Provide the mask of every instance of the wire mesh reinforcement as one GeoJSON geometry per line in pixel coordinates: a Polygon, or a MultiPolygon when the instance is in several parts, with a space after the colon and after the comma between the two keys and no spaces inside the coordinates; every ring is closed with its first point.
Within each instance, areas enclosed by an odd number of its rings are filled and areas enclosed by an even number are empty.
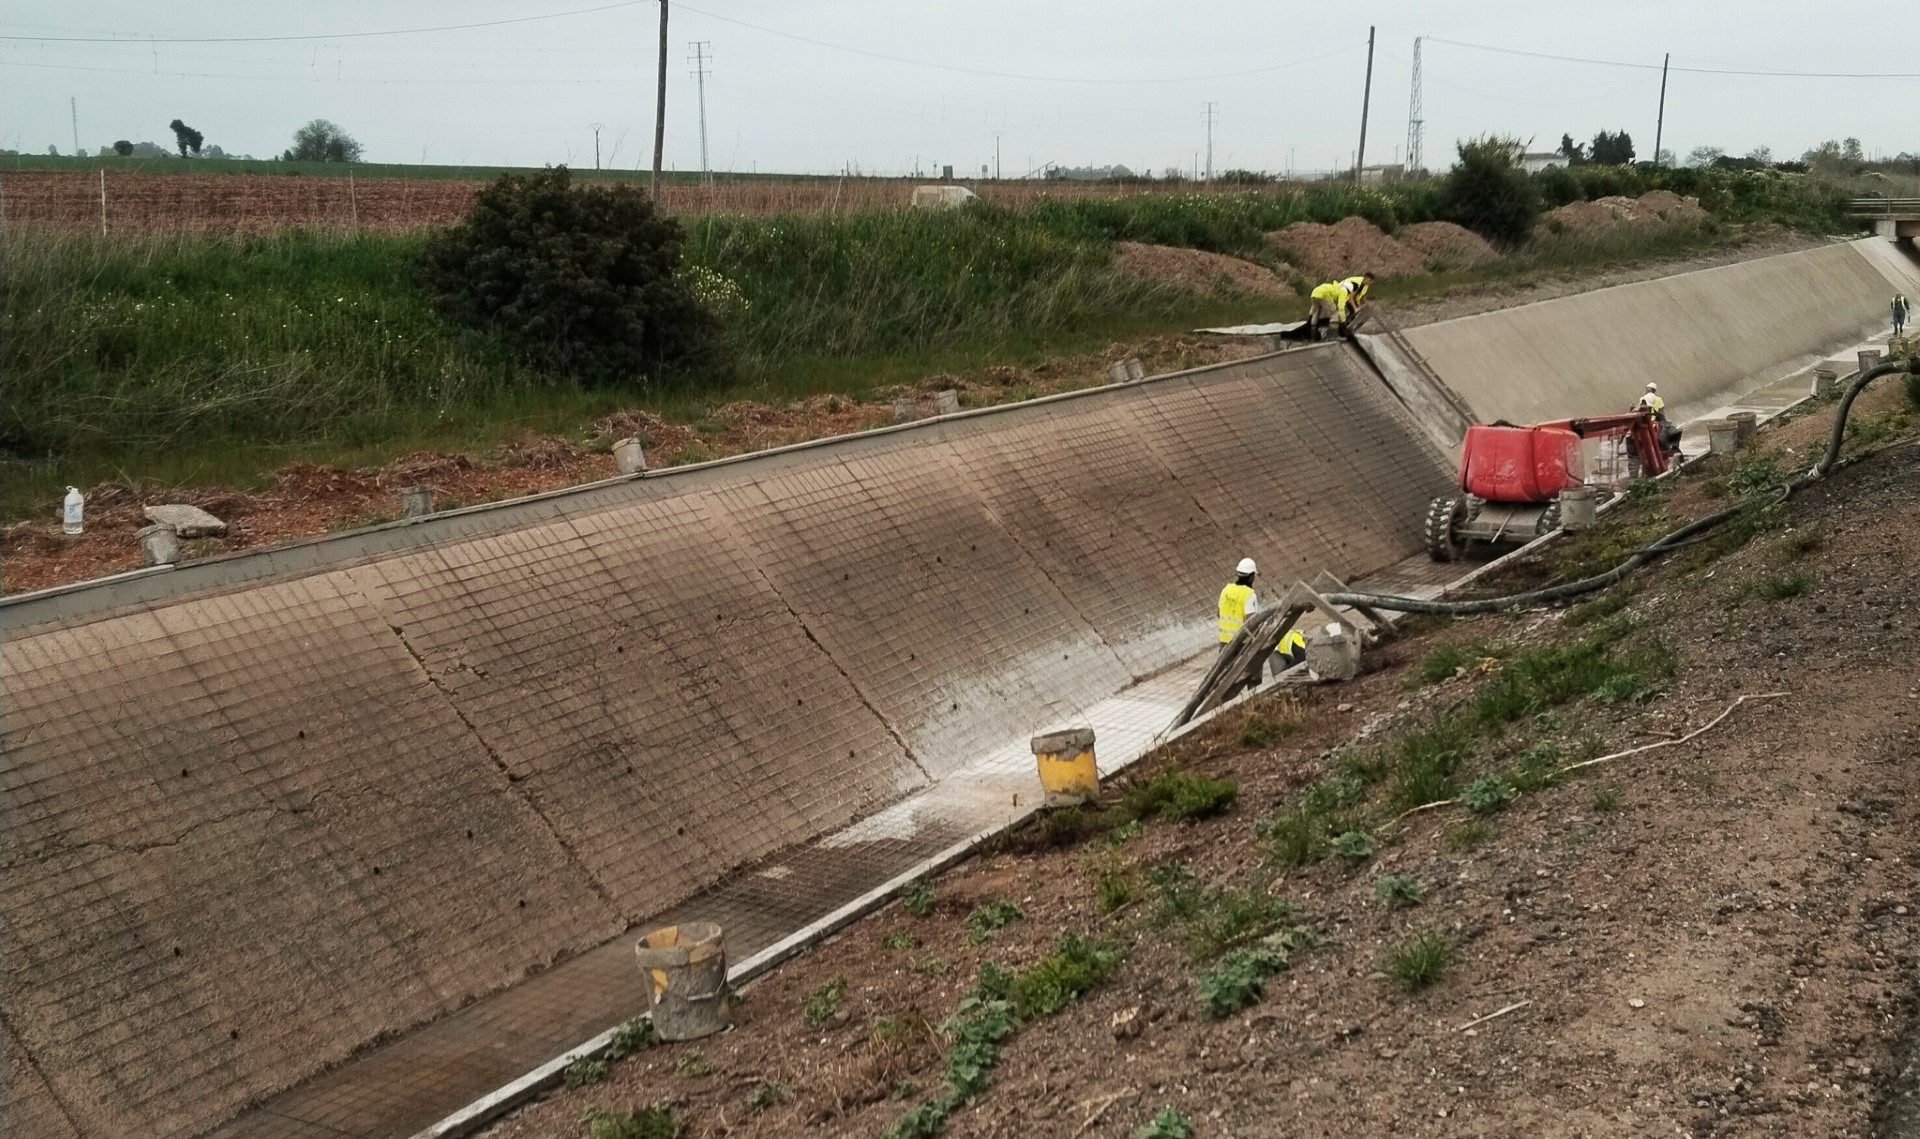
{"type": "Polygon", "coordinates": [[[537,516],[507,508],[449,519],[442,542],[370,555],[364,543],[304,552],[305,577],[251,579],[250,561],[177,572],[180,592],[127,610],[64,595],[50,624],[23,625],[34,606],[2,608],[9,689],[4,793],[10,1116],[50,1109],[80,1134],[402,1135],[502,1083],[496,1044],[521,1039],[539,1062],[633,1009],[638,988],[620,932],[681,914],[724,915],[736,953],[796,927],[1000,813],[1033,775],[1025,735],[1101,715],[1120,749],[1127,714],[1157,731],[1171,710],[1113,706],[1209,641],[1222,568],[1255,551],[1274,574],[1363,573],[1416,553],[1406,520],[1450,481],[1444,461],[1349,348],[1327,346],[1064,399],[621,484],[548,501],[537,516]],[[1009,781],[972,767],[1000,755],[1009,781]],[[410,1053],[375,1040],[422,1040],[410,1053]]]}

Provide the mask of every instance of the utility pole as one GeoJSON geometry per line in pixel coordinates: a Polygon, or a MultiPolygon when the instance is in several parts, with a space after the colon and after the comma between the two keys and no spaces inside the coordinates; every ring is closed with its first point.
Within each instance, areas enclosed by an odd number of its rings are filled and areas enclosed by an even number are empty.
{"type": "Polygon", "coordinates": [[[697,81],[701,150],[702,185],[710,184],[711,179],[708,155],[708,144],[707,125],[704,100],[704,79],[708,71],[706,65],[709,58],[710,41],[695,41],[690,45],[694,50],[695,76],[697,81]]]}
{"type": "Polygon", "coordinates": [[[1203,103],[1203,115],[1205,120],[1207,144],[1206,151],[1205,181],[1211,182],[1213,177],[1213,125],[1217,115],[1217,102],[1209,101],[1203,103]]]}
{"type": "Polygon", "coordinates": [[[1653,160],[1656,166],[1660,163],[1661,142],[1663,137],[1664,119],[1664,106],[1670,57],[1670,52],[1663,57],[1662,75],[1656,131],[1656,145],[1653,160]]]}
{"type": "Polygon", "coordinates": [[[1370,25],[1365,84],[1363,90],[1363,107],[1358,148],[1356,152],[1354,178],[1357,184],[1361,179],[1364,159],[1370,100],[1371,78],[1373,67],[1375,28],[1370,25]]]}
{"type": "Polygon", "coordinates": [[[658,201],[658,184],[662,166],[667,85],[666,71],[668,39],[669,0],[660,0],[660,14],[656,110],[656,123],[650,193],[654,199],[658,201]]]}
{"type": "Polygon", "coordinates": [[[599,171],[601,167],[600,133],[604,127],[604,123],[596,122],[589,124],[594,134],[595,154],[595,170],[599,171]]]}
{"type": "Polygon", "coordinates": [[[1423,167],[1423,147],[1424,121],[1422,91],[1422,37],[1416,37],[1413,45],[1411,90],[1408,127],[1406,172],[1410,175],[1423,167]]]}
{"type": "Polygon", "coordinates": [[[994,180],[997,181],[1001,179],[1001,132],[994,132],[995,142],[994,175],[994,180]]]}
{"type": "Polygon", "coordinates": [[[80,146],[77,125],[77,97],[70,96],[70,111],[72,122],[73,145],[75,154],[83,156],[80,146]]]}

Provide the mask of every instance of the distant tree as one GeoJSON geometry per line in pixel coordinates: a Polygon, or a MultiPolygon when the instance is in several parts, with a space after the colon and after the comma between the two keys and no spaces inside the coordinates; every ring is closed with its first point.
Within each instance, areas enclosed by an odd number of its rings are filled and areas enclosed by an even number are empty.
{"type": "Polygon", "coordinates": [[[1770,146],[1762,145],[1749,151],[1745,157],[1762,166],[1771,165],[1774,161],[1770,146]]]}
{"type": "Polygon", "coordinates": [[[1497,243],[1512,246],[1527,240],[1541,208],[1538,192],[1520,164],[1523,145],[1514,138],[1487,136],[1458,144],[1459,159],[1446,178],[1442,192],[1442,211],[1443,216],[1497,243]]]}
{"type": "Polygon", "coordinates": [[[1866,159],[1859,139],[1850,137],[1844,140],[1842,147],[1842,158],[1844,162],[1860,164],[1865,163],[1866,159]]]}
{"type": "Polygon", "coordinates": [[[1589,149],[1589,162],[1601,165],[1628,165],[1634,161],[1635,153],[1630,135],[1626,131],[1612,132],[1601,131],[1595,134],[1589,149]]]}
{"type": "Polygon", "coordinates": [[[132,156],[134,149],[134,145],[131,141],[122,139],[114,142],[112,148],[115,153],[122,157],[132,156]]]}
{"type": "Polygon", "coordinates": [[[1583,145],[1575,143],[1569,134],[1563,134],[1557,153],[1565,157],[1569,166],[1576,166],[1585,164],[1588,160],[1586,149],[1583,145]]]}
{"type": "Polygon", "coordinates": [[[294,145],[283,154],[282,159],[292,161],[345,162],[358,162],[364,153],[362,145],[338,126],[325,119],[315,119],[295,131],[293,140],[294,145]]]}
{"type": "Polygon", "coordinates": [[[223,149],[216,144],[207,146],[205,157],[218,159],[227,157],[223,149]]]}
{"type": "Polygon", "coordinates": [[[1723,154],[1714,158],[1708,166],[1713,169],[1732,170],[1757,170],[1764,169],[1766,164],[1756,159],[1748,157],[1737,157],[1723,154]]]}
{"type": "Polygon", "coordinates": [[[181,157],[187,157],[190,151],[195,157],[200,153],[203,142],[202,133],[184,124],[179,118],[170,121],[169,127],[174,132],[181,157]]]}
{"type": "Polygon", "coordinates": [[[1660,166],[1673,167],[1676,163],[1676,158],[1675,154],[1672,150],[1663,148],[1659,150],[1655,157],[1655,163],[1660,166]]]}
{"type": "Polygon", "coordinates": [[[60,153],[56,145],[50,144],[47,149],[47,155],[57,157],[61,154],[60,153]]]}
{"type": "Polygon", "coordinates": [[[1702,145],[1694,148],[1690,151],[1686,163],[1688,167],[1703,168],[1712,166],[1716,160],[1725,154],[1724,149],[1716,146],[1702,145]]]}

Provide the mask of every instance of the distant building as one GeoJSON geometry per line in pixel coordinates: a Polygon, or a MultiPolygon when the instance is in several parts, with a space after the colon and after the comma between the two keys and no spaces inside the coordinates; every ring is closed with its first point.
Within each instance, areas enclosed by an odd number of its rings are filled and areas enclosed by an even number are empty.
{"type": "Polygon", "coordinates": [[[1359,180],[1363,183],[1377,183],[1396,182],[1401,180],[1406,176],[1405,164],[1382,164],[1365,166],[1361,169],[1359,180]]]}
{"type": "Polygon", "coordinates": [[[1556,152],[1531,152],[1520,155],[1520,164],[1525,171],[1531,174],[1553,167],[1563,167],[1568,165],[1567,156],[1556,152]]]}

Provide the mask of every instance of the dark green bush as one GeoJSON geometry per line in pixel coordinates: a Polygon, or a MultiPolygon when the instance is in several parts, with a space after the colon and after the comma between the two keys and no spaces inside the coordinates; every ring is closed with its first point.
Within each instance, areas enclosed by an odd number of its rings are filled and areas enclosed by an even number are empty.
{"type": "Polygon", "coordinates": [[[1459,161],[1446,177],[1443,194],[1443,216],[1497,243],[1511,247],[1526,241],[1540,212],[1540,197],[1533,183],[1517,161],[1522,146],[1513,139],[1488,136],[1458,144],[1459,161]]]}
{"type": "Polygon", "coordinates": [[[678,223],[657,213],[645,192],[622,182],[574,188],[565,166],[526,175],[504,175],[480,192],[466,219],[429,240],[420,258],[419,282],[437,310],[454,323],[488,334],[543,371],[593,382],[629,381],[696,360],[712,345],[715,322],[678,278],[684,235],[678,223]]]}

